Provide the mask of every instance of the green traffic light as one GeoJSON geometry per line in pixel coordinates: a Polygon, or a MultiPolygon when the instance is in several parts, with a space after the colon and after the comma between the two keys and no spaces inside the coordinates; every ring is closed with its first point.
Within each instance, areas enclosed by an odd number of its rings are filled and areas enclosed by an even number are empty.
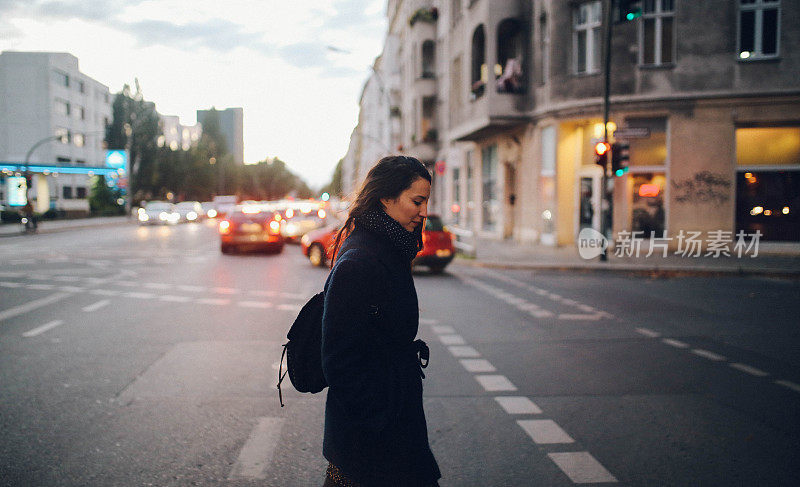
{"type": "Polygon", "coordinates": [[[641,16],[641,10],[635,10],[628,12],[626,15],[626,20],[630,21],[635,19],[641,16]]]}
{"type": "Polygon", "coordinates": [[[617,171],[616,169],[615,175],[618,177],[622,176],[624,174],[624,170],[620,169],[618,169],[617,171]]]}

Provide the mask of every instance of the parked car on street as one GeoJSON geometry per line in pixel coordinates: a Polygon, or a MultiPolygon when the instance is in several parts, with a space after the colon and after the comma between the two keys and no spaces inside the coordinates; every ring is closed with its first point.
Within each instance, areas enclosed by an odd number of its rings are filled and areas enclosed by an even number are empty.
{"type": "Polygon", "coordinates": [[[259,248],[269,250],[275,253],[280,253],[284,246],[284,239],[281,233],[281,224],[278,213],[271,211],[263,211],[247,206],[240,206],[229,212],[224,218],[219,221],[218,228],[220,236],[220,252],[227,254],[240,249],[249,248],[259,248]]]}
{"type": "Polygon", "coordinates": [[[177,212],[179,216],[179,221],[186,222],[192,222],[197,221],[205,217],[201,204],[196,201],[186,201],[175,204],[174,211],[177,212]]]}
{"type": "Polygon", "coordinates": [[[180,217],[174,208],[174,204],[164,201],[151,201],[146,203],[144,207],[138,209],[137,214],[138,220],[140,224],[173,224],[177,223],[180,217]]]}
{"type": "MultiPolygon", "coordinates": [[[[443,272],[446,267],[453,259],[455,255],[454,236],[444,225],[440,217],[436,215],[428,215],[422,235],[423,239],[423,248],[412,261],[412,265],[428,267],[431,273],[437,274],[443,272]]],[[[327,227],[312,231],[303,236],[301,240],[301,248],[303,253],[314,266],[325,266],[333,259],[333,245],[340,225],[332,225],[327,227]]]]}

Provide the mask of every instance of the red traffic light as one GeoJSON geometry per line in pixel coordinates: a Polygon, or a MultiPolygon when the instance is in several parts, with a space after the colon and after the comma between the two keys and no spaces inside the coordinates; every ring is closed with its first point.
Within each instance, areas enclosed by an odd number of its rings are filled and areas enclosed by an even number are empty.
{"type": "Polygon", "coordinates": [[[598,156],[605,156],[606,154],[611,148],[610,144],[606,142],[598,142],[595,146],[595,154],[598,156]]]}

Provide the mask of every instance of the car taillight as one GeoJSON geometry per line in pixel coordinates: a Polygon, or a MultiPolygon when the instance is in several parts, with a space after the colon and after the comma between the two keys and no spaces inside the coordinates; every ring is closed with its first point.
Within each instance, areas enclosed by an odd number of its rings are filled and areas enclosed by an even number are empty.
{"type": "Polygon", "coordinates": [[[222,220],[219,224],[219,230],[220,234],[229,234],[232,230],[230,221],[226,220],[222,220]]]}
{"type": "Polygon", "coordinates": [[[277,221],[273,220],[269,222],[269,233],[275,235],[276,235],[280,233],[280,223],[277,221]]]}

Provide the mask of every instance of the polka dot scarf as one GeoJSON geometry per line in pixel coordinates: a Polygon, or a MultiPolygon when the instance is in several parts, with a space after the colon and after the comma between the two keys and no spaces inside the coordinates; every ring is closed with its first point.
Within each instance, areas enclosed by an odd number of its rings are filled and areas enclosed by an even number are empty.
{"type": "Polygon", "coordinates": [[[395,220],[388,215],[382,208],[367,211],[363,216],[355,218],[355,222],[361,227],[384,237],[389,240],[396,249],[409,261],[415,257],[419,250],[417,236],[414,232],[409,232],[404,228],[395,220]]]}

